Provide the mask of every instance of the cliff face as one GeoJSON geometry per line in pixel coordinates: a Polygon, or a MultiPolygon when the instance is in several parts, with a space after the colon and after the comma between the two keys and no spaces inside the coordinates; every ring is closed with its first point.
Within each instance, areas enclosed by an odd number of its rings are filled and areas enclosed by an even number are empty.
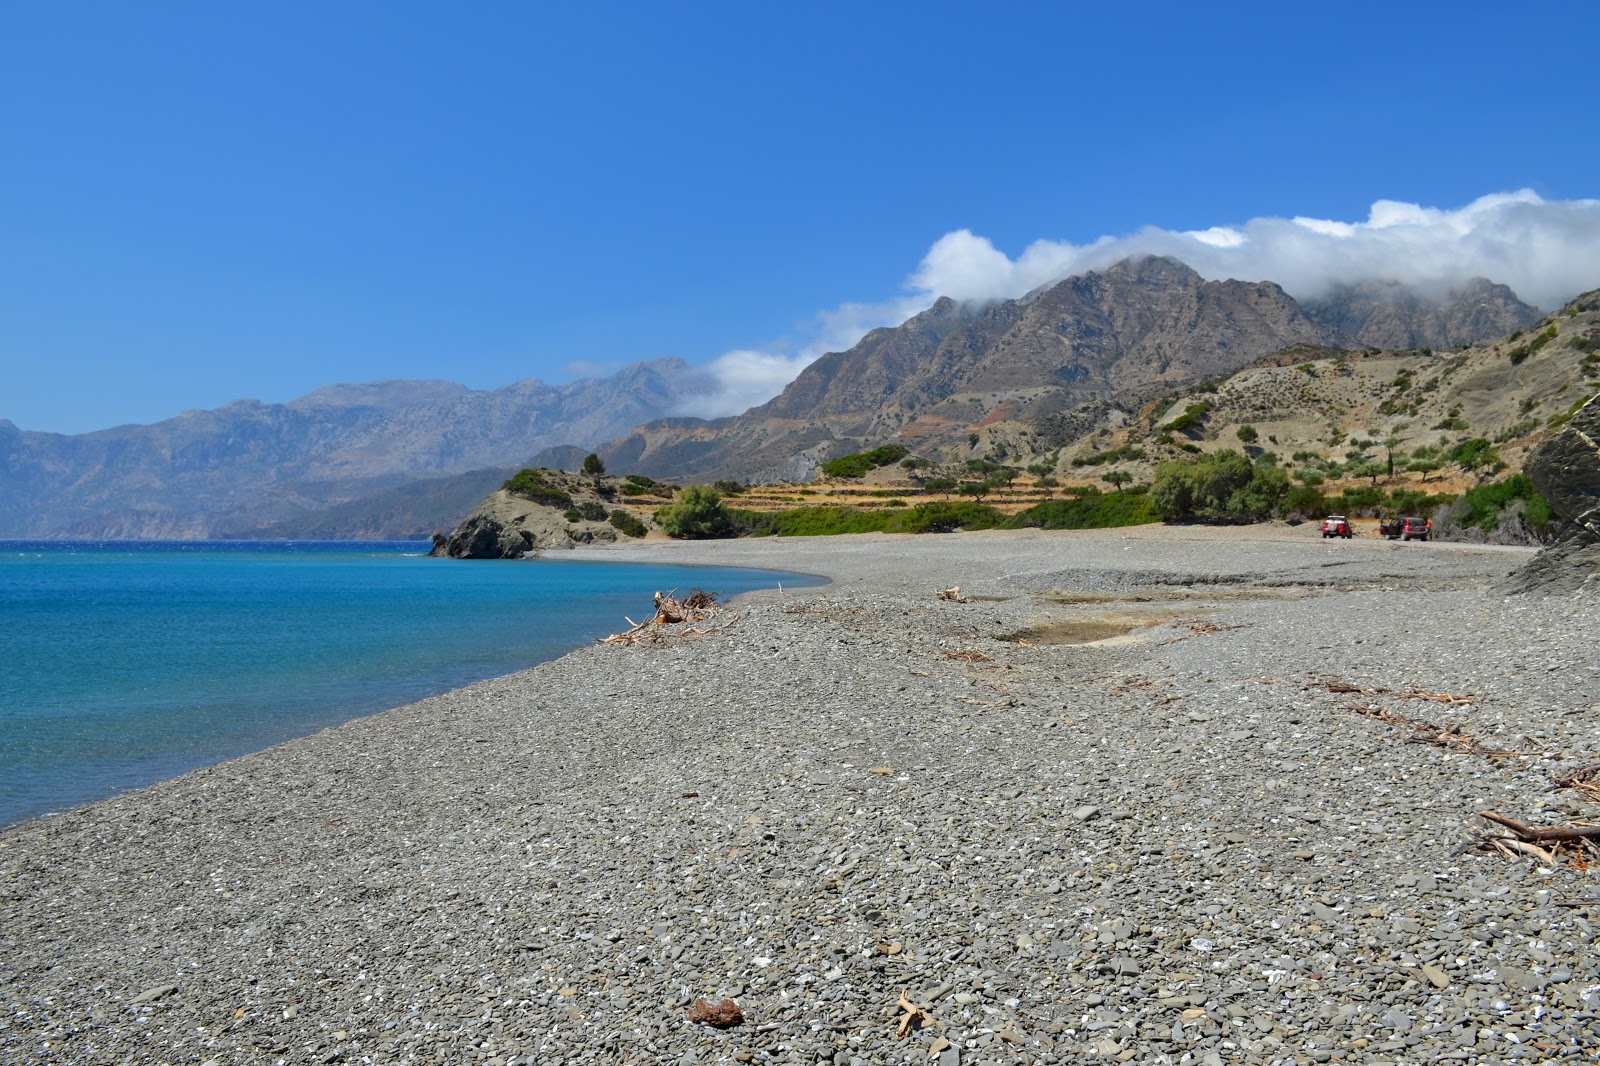
{"type": "Polygon", "coordinates": [[[1569,524],[1566,532],[1508,580],[1506,591],[1551,594],[1600,591],[1600,395],[1583,406],[1563,429],[1543,445],[1529,461],[1525,470],[1548,505],[1569,524]]]}

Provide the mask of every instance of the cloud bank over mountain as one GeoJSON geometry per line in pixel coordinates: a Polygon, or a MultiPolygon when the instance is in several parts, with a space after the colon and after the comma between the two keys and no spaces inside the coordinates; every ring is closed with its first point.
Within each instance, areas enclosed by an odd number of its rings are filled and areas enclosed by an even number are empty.
{"type": "Polygon", "coordinates": [[[963,228],[937,239],[908,278],[905,294],[877,303],[854,303],[817,314],[809,337],[786,351],[733,351],[704,365],[708,391],[686,404],[682,412],[710,417],[738,413],[775,395],[803,368],[825,352],[847,349],[872,328],[897,325],[943,296],[962,301],[986,302],[1019,297],[1040,286],[1140,255],[1171,255],[1210,280],[1276,281],[1298,299],[1317,299],[1336,286],[1372,279],[1399,281],[1437,294],[1478,275],[1510,286],[1523,299],[1550,310],[1600,283],[1600,200],[1546,201],[1530,190],[1486,195],[1461,208],[1443,209],[1389,200],[1376,201],[1364,221],[1261,217],[1239,224],[1186,232],[1147,227],[1127,236],[1099,238],[1086,244],[1040,239],[1012,258],[986,238],[963,228]]]}

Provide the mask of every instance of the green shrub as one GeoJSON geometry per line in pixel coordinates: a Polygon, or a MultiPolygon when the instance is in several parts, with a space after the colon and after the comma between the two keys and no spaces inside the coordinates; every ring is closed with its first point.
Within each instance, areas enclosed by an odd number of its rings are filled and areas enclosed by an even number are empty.
{"type": "Polygon", "coordinates": [[[1181,432],[1188,433],[1201,428],[1206,417],[1215,406],[1209,401],[1199,401],[1187,406],[1184,413],[1171,421],[1162,425],[1160,429],[1167,432],[1181,432]]]}
{"type": "Polygon", "coordinates": [[[651,489],[631,481],[626,481],[620,487],[621,494],[628,497],[635,497],[649,495],[651,494],[651,489]]]}
{"type": "Polygon", "coordinates": [[[817,506],[797,508],[757,516],[752,512],[737,512],[740,528],[746,535],[819,536],[883,531],[888,517],[878,512],[842,506],[817,506]]]}
{"type": "Polygon", "coordinates": [[[1073,459],[1070,464],[1075,467],[1093,466],[1126,461],[1136,461],[1142,459],[1145,453],[1141,449],[1131,445],[1126,445],[1121,447],[1073,459]]]}
{"type": "Polygon", "coordinates": [[[1329,506],[1333,511],[1353,514],[1366,508],[1374,508],[1380,506],[1385,498],[1384,491],[1373,486],[1348,488],[1339,495],[1330,499],[1329,506]]]}
{"type": "Polygon", "coordinates": [[[1156,513],[1165,521],[1197,521],[1223,523],[1258,521],[1272,514],[1290,490],[1287,475],[1275,468],[1256,469],[1248,458],[1226,448],[1196,461],[1177,461],[1162,463],[1157,469],[1155,481],[1150,490],[1151,501],[1156,513]]]}
{"type": "Polygon", "coordinates": [[[1160,520],[1154,509],[1149,494],[1138,489],[1108,494],[1097,492],[1083,494],[1074,499],[1045,501],[1014,515],[1010,524],[1014,526],[1051,529],[1089,529],[1118,527],[1152,523],[1160,520]]]}
{"type": "Polygon", "coordinates": [[[649,532],[644,522],[630,512],[620,509],[612,511],[609,517],[609,523],[625,535],[631,537],[643,537],[649,532]]]}
{"type": "Polygon", "coordinates": [[[961,502],[936,502],[924,504],[886,516],[885,532],[927,533],[934,532],[950,532],[958,529],[977,530],[999,528],[1006,524],[1006,517],[994,508],[977,503],[961,502]]]}
{"type": "Polygon", "coordinates": [[[602,522],[608,519],[609,513],[606,507],[595,501],[585,501],[577,504],[576,511],[584,520],[602,522]]]}
{"type": "Polygon", "coordinates": [[[737,496],[746,491],[746,486],[738,481],[730,479],[723,479],[715,481],[713,488],[724,496],[737,496]]]}
{"type": "Polygon", "coordinates": [[[1474,488],[1461,497],[1454,516],[1463,526],[1480,528],[1487,532],[1493,530],[1499,522],[1501,512],[1515,501],[1523,502],[1522,521],[1538,534],[1548,532],[1555,517],[1547,503],[1537,492],[1530,478],[1523,474],[1517,474],[1502,480],[1474,488]]]}
{"type": "Polygon", "coordinates": [[[821,470],[826,476],[844,478],[860,478],[873,469],[899,461],[908,455],[908,449],[899,445],[890,444],[880,446],[863,453],[853,453],[830,460],[822,465],[821,470]]]}
{"type": "Polygon", "coordinates": [[[502,488],[514,495],[544,506],[555,508],[564,511],[571,510],[574,506],[571,496],[560,489],[546,484],[541,471],[525,468],[502,484],[502,488]]]}
{"type": "Polygon", "coordinates": [[[732,536],[735,532],[733,519],[718,493],[708,486],[690,485],[678,493],[678,502],[660,508],[655,515],[656,523],[670,536],[683,539],[710,539],[732,536]]]}
{"type": "Polygon", "coordinates": [[[892,512],[867,510],[843,506],[801,507],[774,513],[732,512],[735,527],[741,535],[818,536],[875,532],[908,533],[948,532],[958,529],[982,529],[999,528],[1007,524],[1007,518],[992,507],[966,502],[937,502],[905,507],[904,501],[898,501],[903,509],[892,512]]]}
{"type": "Polygon", "coordinates": [[[639,474],[627,474],[624,480],[628,483],[645,488],[653,487],[656,483],[653,478],[639,474]]]}
{"type": "Polygon", "coordinates": [[[1479,437],[1463,441],[1455,445],[1447,454],[1447,459],[1469,473],[1483,466],[1492,466],[1501,461],[1489,440],[1479,437]]]}
{"type": "Polygon", "coordinates": [[[824,462],[821,467],[821,472],[828,477],[854,479],[861,478],[873,469],[869,461],[860,453],[853,453],[824,462]]]}
{"type": "Polygon", "coordinates": [[[1298,517],[1308,519],[1329,513],[1332,509],[1323,493],[1314,486],[1304,485],[1291,489],[1286,495],[1281,506],[1285,517],[1298,517]]]}

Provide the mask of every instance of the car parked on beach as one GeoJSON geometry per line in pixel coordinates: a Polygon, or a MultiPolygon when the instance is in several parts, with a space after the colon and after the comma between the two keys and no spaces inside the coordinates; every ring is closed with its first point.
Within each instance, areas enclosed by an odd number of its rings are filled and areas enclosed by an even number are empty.
{"type": "Polygon", "coordinates": [[[1430,540],[1431,528],[1431,522],[1425,519],[1416,517],[1407,517],[1402,520],[1402,525],[1400,534],[1403,541],[1418,539],[1425,541],[1430,540]]]}
{"type": "Polygon", "coordinates": [[[1336,536],[1348,539],[1353,536],[1353,530],[1345,515],[1329,515],[1322,524],[1321,533],[1324,538],[1336,536]]]}

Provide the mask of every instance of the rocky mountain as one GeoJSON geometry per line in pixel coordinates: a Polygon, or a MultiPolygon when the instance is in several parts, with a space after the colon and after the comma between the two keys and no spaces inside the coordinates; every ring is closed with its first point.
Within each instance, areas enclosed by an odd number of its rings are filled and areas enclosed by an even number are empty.
{"type": "Polygon", "coordinates": [[[1302,302],[1310,316],[1343,332],[1361,346],[1389,349],[1451,348],[1501,337],[1527,326],[1540,317],[1539,308],[1523,303],[1509,287],[1478,277],[1438,298],[1430,298],[1399,282],[1375,280],[1337,287],[1323,298],[1302,302]]]}
{"type": "Polygon", "coordinates": [[[28,432],[0,419],[0,537],[168,538],[224,537],[275,532],[285,536],[422,533],[453,524],[495,481],[545,447],[604,440],[677,407],[698,375],[679,359],[632,364],[615,375],[552,387],[533,378],[487,392],[444,381],[394,381],[329,386],[283,405],[244,400],[210,411],[191,411],[152,425],[132,425],[77,435],[28,432]],[[473,473],[463,490],[412,483],[473,473]]]}
{"type": "Polygon", "coordinates": [[[924,451],[949,449],[989,424],[1038,418],[1074,404],[1157,383],[1186,381],[1229,371],[1271,351],[1296,343],[1327,345],[1350,343],[1343,333],[1312,318],[1275,283],[1209,282],[1175,259],[1154,257],[1063,280],[1015,300],[980,308],[944,299],[898,328],[874,331],[848,352],[829,354],[811,364],[777,398],[738,417],[711,423],[683,419],[644,426],[600,451],[613,467],[681,477],[735,476],[756,479],[807,477],[820,461],[863,443],[895,440],[924,451]]]}
{"type": "Polygon", "coordinates": [[[1055,446],[1128,416],[1142,402],[1187,383],[1230,373],[1269,353],[1291,347],[1320,350],[1377,348],[1380,339],[1403,340],[1402,348],[1443,348],[1502,336],[1539,314],[1503,286],[1477,280],[1435,300],[1399,284],[1375,283],[1350,287],[1319,303],[1303,306],[1272,282],[1208,281],[1175,259],[1151,256],[1044,286],[1020,299],[979,307],[942,299],[898,328],[875,330],[849,351],[822,356],[772,401],[734,418],[711,421],[678,418],[647,424],[599,449],[611,467],[682,479],[806,480],[827,458],[889,441],[941,458],[1007,455],[1055,446]]]}

